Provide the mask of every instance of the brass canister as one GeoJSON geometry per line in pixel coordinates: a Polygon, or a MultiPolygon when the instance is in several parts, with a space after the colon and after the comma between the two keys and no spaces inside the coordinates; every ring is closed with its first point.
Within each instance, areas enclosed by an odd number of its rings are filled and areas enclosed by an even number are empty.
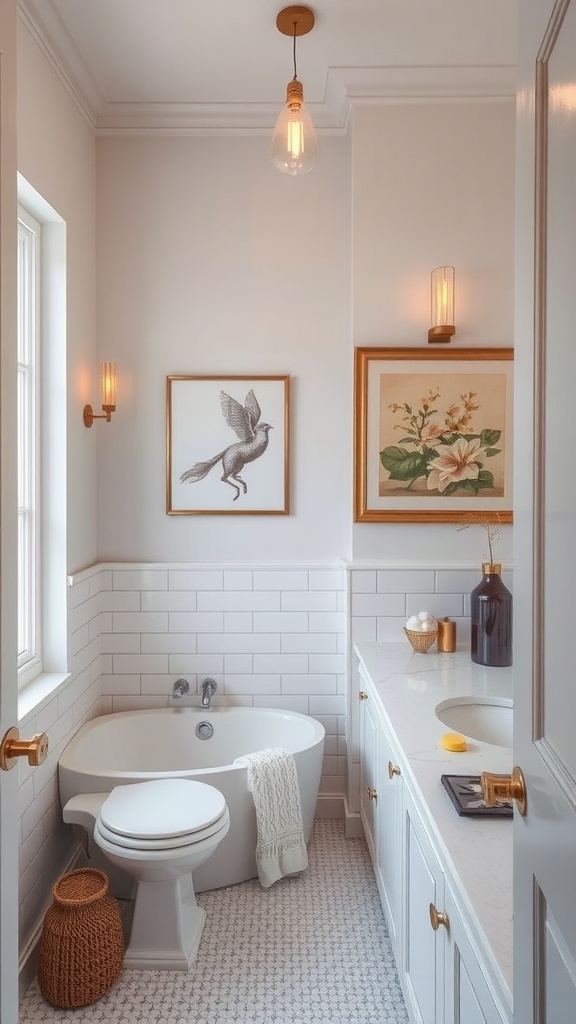
{"type": "Polygon", "coordinates": [[[450,653],[456,651],[456,624],[452,619],[446,618],[438,620],[438,630],[437,647],[440,652],[450,653]]]}

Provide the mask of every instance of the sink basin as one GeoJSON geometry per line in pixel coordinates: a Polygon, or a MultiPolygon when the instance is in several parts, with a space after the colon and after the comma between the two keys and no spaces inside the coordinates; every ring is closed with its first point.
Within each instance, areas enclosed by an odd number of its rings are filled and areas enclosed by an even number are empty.
{"type": "Polygon", "coordinates": [[[441,722],[468,737],[482,742],[512,748],[513,724],[513,703],[511,699],[491,697],[462,696],[443,701],[435,707],[436,715],[441,722]]]}

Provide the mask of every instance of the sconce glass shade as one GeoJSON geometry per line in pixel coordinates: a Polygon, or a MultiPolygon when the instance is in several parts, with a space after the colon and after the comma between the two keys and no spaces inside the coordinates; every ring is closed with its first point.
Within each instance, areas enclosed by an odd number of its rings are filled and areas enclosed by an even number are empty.
{"type": "Polygon", "coordinates": [[[284,173],[296,175],[308,172],[315,163],[318,155],[318,144],[313,122],[303,101],[303,86],[296,78],[288,83],[286,102],[276,122],[271,145],[271,158],[275,167],[284,173]]]}
{"type": "Polygon", "coordinates": [[[94,420],[102,419],[110,423],[112,415],[116,408],[116,387],[117,383],[116,362],[103,362],[101,365],[101,394],[103,414],[95,414],[92,405],[88,404],[84,406],[83,413],[83,421],[85,426],[89,428],[93,425],[94,420]]]}
{"type": "Polygon", "coordinates": [[[117,383],[116,366],[116,362],[103,362],[101,365],[101,382],[102,408],[107,411],[113,412],[116,407],[116,389],[117,383]]]}
{"type": "Polygon", "coordinates": [[[445,266],[437,268],[431,274],[431,326],[428,333],[428,343],[447,343],[455,333],[454,320],[454,288],[455,272],[454,267],[445,266]]]}

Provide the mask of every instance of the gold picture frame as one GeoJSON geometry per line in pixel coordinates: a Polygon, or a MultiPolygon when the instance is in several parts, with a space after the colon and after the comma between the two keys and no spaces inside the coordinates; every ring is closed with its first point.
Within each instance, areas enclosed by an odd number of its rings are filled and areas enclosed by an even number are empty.
{"type": "Polygon", "coordinates": [[[401,348],[355,348],[354,481],[354,522],[459,522],[466,512],[497,513],[501,522],[512,522],[512,452],[513,348],[455,349],[401,348]]]}
{"type": "Polygon", "coordinates": [[[289,515],[290,443],[290,377],[286,375],[271,376],[245,375],[171,375],[166,377],[166,444],[167,448],[166,509],[168,515],[289,515]]]}

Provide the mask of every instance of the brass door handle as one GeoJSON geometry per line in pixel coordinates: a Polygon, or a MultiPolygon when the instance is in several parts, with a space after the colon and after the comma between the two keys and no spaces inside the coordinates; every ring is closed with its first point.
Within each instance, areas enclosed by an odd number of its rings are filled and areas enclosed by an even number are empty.
{"type": "Polygon", "coordinates": [[[526,788],[523,774],[519,766],[514,766],[511,775],[501,775],[485,772],[481,773],[481,784],[484,803],[489,807],[495,806],[499,802],[505,802],[516,801],[517,810],[524,817],[526,813],[526,788]]]}
{"type": "Polygon", "coordinates": [[[26,756],[30,765],[35,767],[43,763],[48,755],[49,742],[46,733],[35,734],[30,740],[20,740],[19,731],[16,727],[12,727],[5,734],[0,745],[0,766],[2,770],[8,771],[14,767],[19,757],[26,756]]]}
{"type": "Polygon", "coordinates": [[[364,691],[359,691],[359,701],[363,701],[368,699],[368,694],[364,691]]]}
{"type": "Polygon", "coordinates": [[[437,931],[441,925],[445,927],[449,930],[449,919],[447,913],[438,911],[434,904],[430,902],[429,909],[430,922],[434,931],[437,931]]]}
{"type": "Polygon", "coordinates": [[[374,788],[368,787],[367,788],[367,794],[368,798],[370,801],[378,799],[377,798],[377,792],[374,788]]]}
{"type": "Polygon", "coordinates": [[[393,764],[390,760],[388,763],[388,770],[389,778],[392,779],[395,775],[400,776],[401,774],[401,770],[399,766],[393,764]]]}

